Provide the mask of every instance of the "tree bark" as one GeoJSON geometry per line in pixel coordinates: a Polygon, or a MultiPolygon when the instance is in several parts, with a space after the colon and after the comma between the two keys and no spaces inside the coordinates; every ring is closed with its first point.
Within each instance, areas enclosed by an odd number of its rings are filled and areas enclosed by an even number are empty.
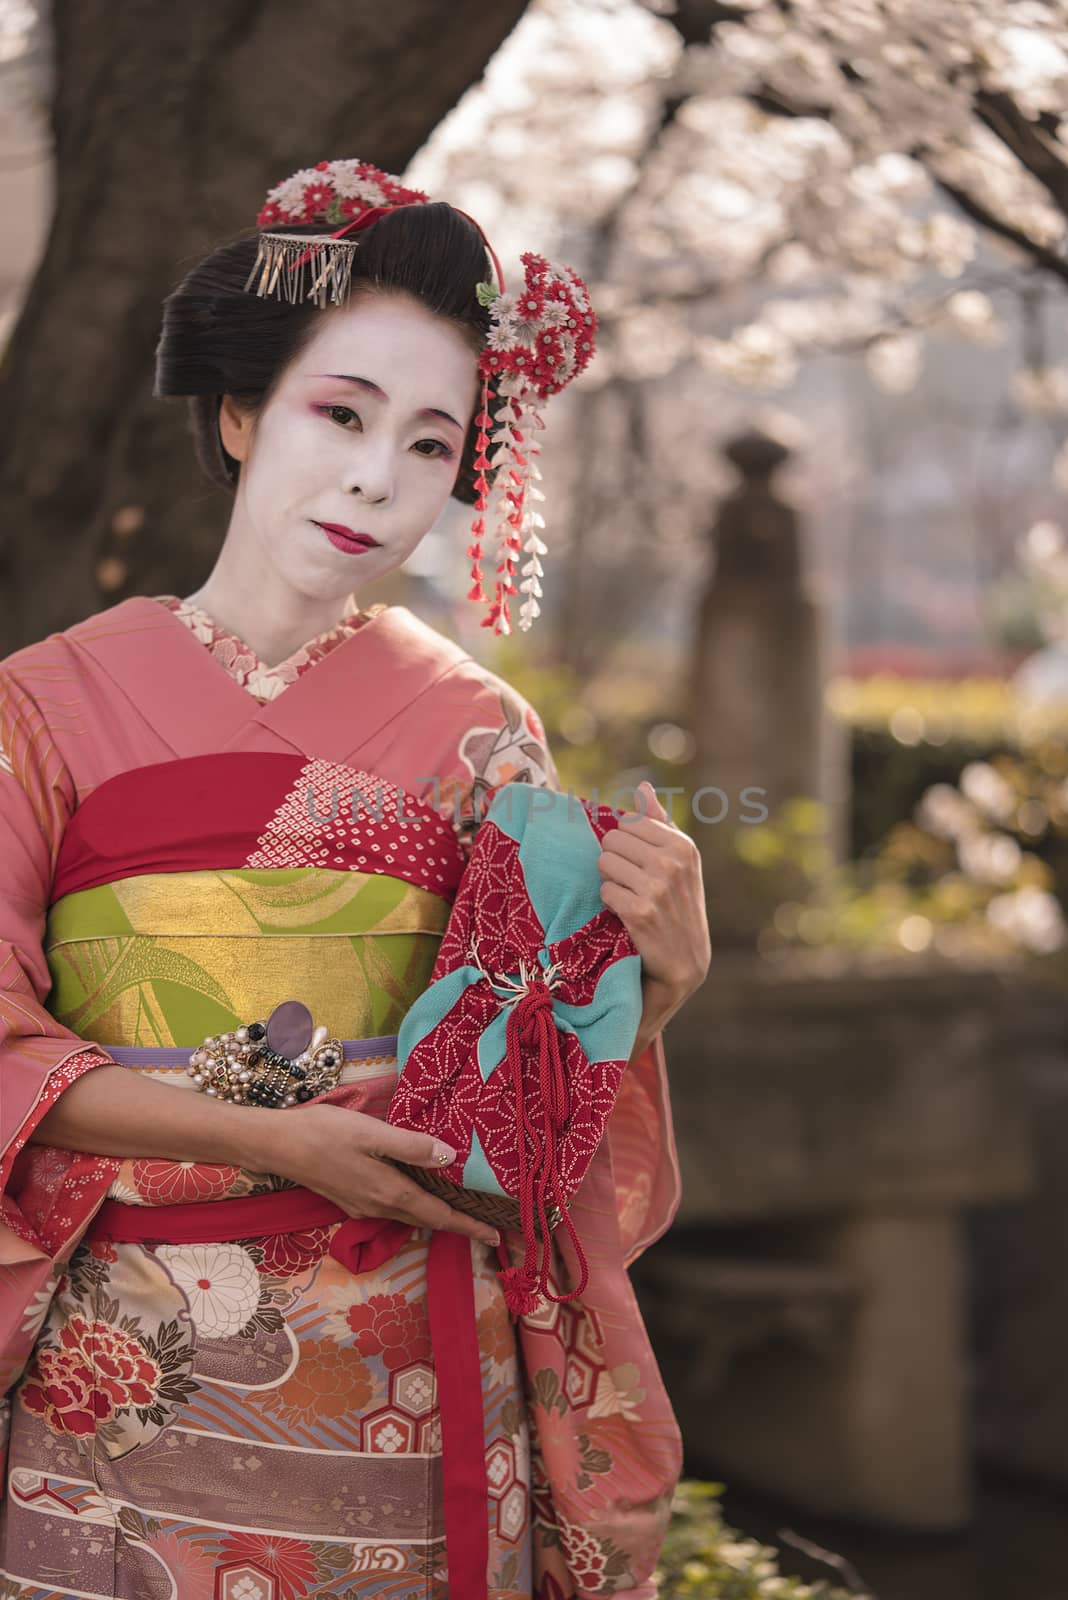
{"type": "Polygon", "coordinates": [[[523,12],[527,1],[435,0],[324,0],[302,7],[285,0],[190,0],[178,7],[141,0],[58,0],[54,7],[56,204],[44,255],[11,337],[0,374],[0,429],[6,446],[0,477],[0,656],[133,593],[187,592],[204,580],[222,539],[230,501],[198,476],[181,404],[152,399],[153,359],[163,298],[198,258],[252,225],[268,188],[296,169],[319,160],[356,155],[398,174],[473,81],[523,12]]]}

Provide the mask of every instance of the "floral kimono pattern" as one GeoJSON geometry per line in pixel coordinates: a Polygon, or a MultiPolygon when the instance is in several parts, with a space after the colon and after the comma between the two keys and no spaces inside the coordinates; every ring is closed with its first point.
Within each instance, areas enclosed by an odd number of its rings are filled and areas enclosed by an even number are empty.
{"type": "MultiPolygon", "coordinates": [[[[282,1179],[226,1166],[76,1155],[25,1142],[35,1124],[79,1075],[116,1055],[174,1092],[194,1088],[171,1056],[296,994],[358,1050],[346,1061],[337,1101],[383,1117],[396,1079],[395,1035],[402,1015],[426,985],[477,818],[476,796],[516,779],[560,787],[537,714],[512,689],[400,606],[357,615],[271,670],[191,609],[165,598],[132,600],[0,663],[0,860],[0,1083],[3,1087],[0,1348],[9,1395],[10,1447],[0,1519],[0,1577],[19,1600],[172,1595],[219,1600],[297,1600],[303,1596],[444,1596],[450,1592],[442,1504],[442,1451],[437,1369],[427,1310],[428,1230],[398,1229],[389,1258],[341,1261],[331,1249],[338,1223],[303,1223],[282,1179]],[[167,1219],[266,1201],[286,1209],[285,1226],[171,1243],[167,1219]],[[330,815],[333,788],[384,790],[394,809],[383,829],[330,815]],[[93,1222],[115,1208],[159,1218],[159,1238],[113,1243],[93,1222]],[[209,798],[167,811],[172,795],[209,798]]],[[[669,1225],[678,1190],[660,1039],[631,1064],[608,1132],[572,1209],[592,1267],[583,1299],[511,1322],[490,1250],[469,1245],[480,1368],[491,1600],[654,1594],[651,1577],[679,1467],[678,1433],[628,1283],[624,1265],[669,1225]]]]}

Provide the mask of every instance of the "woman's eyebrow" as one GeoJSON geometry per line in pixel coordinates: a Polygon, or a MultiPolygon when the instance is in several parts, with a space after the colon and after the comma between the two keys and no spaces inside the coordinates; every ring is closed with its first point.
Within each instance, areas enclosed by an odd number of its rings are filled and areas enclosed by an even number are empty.
{"type": "MultiPolygon", "coordinates": [[[[332,373],[315,375],[349,383],[361,388],[388,403],[389,396],[380,386],[365,378],[353,375],[332,373]]],[[[460,431],[464,431],[462,425],[449,413],[439,408],[425,407],[419,409],[415,414],[420,417],[437,417],[449,423],[460,431]]]]}

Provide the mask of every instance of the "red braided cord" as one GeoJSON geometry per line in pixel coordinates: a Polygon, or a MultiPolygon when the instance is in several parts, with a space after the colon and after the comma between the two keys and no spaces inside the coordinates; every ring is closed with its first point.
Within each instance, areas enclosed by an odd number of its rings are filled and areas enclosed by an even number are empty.
{"type": "MultiPolygon", "coordinates": [[[[517,1124],[517,1148],[519,1168],[519,1199],[521,1226],[524,1240],[523,1268],[515,1270],[514,1281],[519,1294],[532,1293],[535,1280],[533,1263],[537,1248],[534,1226],[532,1175],[528,1173],[526,1143],[529,1134],[533,1148],[537,1153],[537,1137],[530,1123],[524,1092],[521,1023],[517,1006],[513,1006],[506,1022],[506,1054],[512,1078],[517,1124]]],[[[531,1309],[518,1303],[511,1307],[516,1310],[531,1309]]]]}
{"type": "Polygon", "coordinates": [[[505,1289],[513,1289],[514,1310],[523,1310],[522,1299],[537,1286],[539,1292],[556,1303],[572,1300],[583,1292],[588,1282],[588,1262],[564,1201],[559,1168],[558,1133],[565,1127],[569,1111],[569,1096],[559,1034],[553,1015],[551,992],[545,984],[534,986],[512,1007],[506,1027],[506,1051],[515,1096],[518,1140],[520,1216],[525,1245],[523,1267],[515,1270],[505,1289]],[[550,1240],[547,1216],[548,1204],[555,1204],[569,1233],[580,1267],[580,1281],[574,1289],[558,1297],[549,1291],[550,1240]],[[541,1141],[532,1125],[524,1091],[523,1046],[533,1047],[542,1101],[541,1141]],[[536,1153],[533,1171],[528,1169],[526,1144],[528,1133],[536,1153]],[[535,1217],[541,1226],[540,1261],[538,1240],[535,1231],[535,1217]]]}
{"type": "Polygon", "coordinates": [[[557,1141],[557,1134],[566,1124],[570,1109],[570,1100],[559,1032],[553,1017],[551,1004],[539,1010],[538,1017],[542,1026],[543,1046],[547,1041],[548,1049],[542,1048],[539,1064],[545,1117],[547,1156],[539,1186],[539,1206],[545,1244],[539,1288],[549,1300],[559,1303],[576,1298],[585,1290],[588,1280],[588,1261],[562,1194],[557,1141]],[[570,1293],[557,1297],[550,1292],[547,1281],[549,1258],[548,1242],[549,1233],[545,1211],[545,1190],[547,1180],[551,1180],[551,1199],[559,1209],[563,1224],[568,1230],[580,1267],[580,1282],[570,1293]]]}

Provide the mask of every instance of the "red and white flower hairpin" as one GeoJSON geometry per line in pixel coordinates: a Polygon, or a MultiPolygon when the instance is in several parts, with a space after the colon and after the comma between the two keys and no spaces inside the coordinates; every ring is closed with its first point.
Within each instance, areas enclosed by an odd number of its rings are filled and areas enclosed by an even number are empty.
{"type": "MultiPolygon", "coordinates": [[[[593,357],[598,324],[585,283],[575,271],[528,251],[521,258],[525,271],[524,288],[516,295],[506,294],[501,266],[481,227],[469,217],[478,229],[496,271],[499,288],[489,281],[477,284],[478,302],[489,312],[490,330],[479,364],[482,379],[475,464],[476,512],[467,554],[473,563],[469,599],[490,605],[482,624],[498,634],[512,633],[508,598],[523,593],[518,626],[526,631],[540,612],[544,518],[535,506],[543,501],[537,435],[545,426],[540,407],[582,371],[593,357]],[[483,591],[481,565],[487,520],[495,536],[497,564],[492,598],[483,591]],[[501,402],[496,419],[490,414],[491,384],[501,402]],[[516,568],[521,554],[527,557],[517,576],[516,568]]],[[[295,304],[309,299],[323,307],[348,299],[353,258],[360,241],[349,237],[391,210],[428,202],[429,197],[369,163],[338,159],[299,171],[271,190],[256,220],[259,231],[257,258],[244,288],[295,304]],[[333,234],[272,233],[272,227],[324,223],[339,225],[333,234]]]]}
{"type": "Polygon", "coordinates": [[[405,187],[400,180],[369,163],[352,160],[334,160],[300,170],[270,190],[256,220],[259,231],[257,258],[244,287],[262,297],[275,297],[294,304],[309,300],[323,307],[347,300],[353,260],[359,241],[345,237],[401,206],[427,203],[429,197],[421,191],[405,187]],[[272,234],[271,227],[334,223],[338,231],[331,235],[272,234]]]}
{"type": "Polygon", "coordinates": [[[528,251],[520,257],[525,269],[524,287],[517,296],[499,293],[492,284],[478,284],[478,301],[489,309],[492,328],[480,360],[482,387],[475,466],[477,499],[469,551],[474,582],[467,598],[485,603],[489,598],[482,590],[481,559],[487,509],[497,544],[497,575],[489,614],[482,621],[498,634],[511,632],[508,597],[516,594],[515,567],[521,553],[529,557],[520,570],[519,590],[525,597],[520,608],[519,628],[527,631],[540,611],[542,562],[548,546],[538,532],[546,524],[535,503],[544,502],[538,458],[541,447],[534,435],[545,427],[539,404],[562,389],[592,360],[598,323],[584,281],[570,267],[555,267],[543,257],[528,251]],[[488,412],[490,380],[505,403],[495,423],[488,412]],[[495,472],[491,502],[486,472],[495,472]]]}

